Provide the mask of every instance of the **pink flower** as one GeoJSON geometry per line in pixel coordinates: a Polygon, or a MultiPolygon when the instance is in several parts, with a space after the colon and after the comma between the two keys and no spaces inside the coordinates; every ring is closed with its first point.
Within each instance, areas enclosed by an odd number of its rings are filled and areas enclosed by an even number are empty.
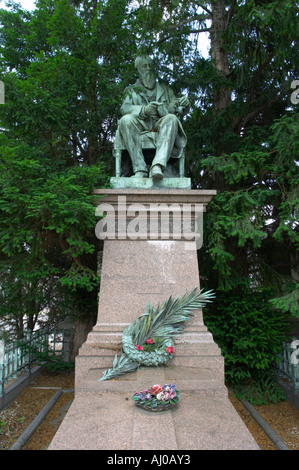
{"type": "Polygon", "coordinates": [[[156,395],[160,393],[161,392],[163,392],[163,387],[161,385],[157,384],[156,384],[151,387],[151,393],[152,395],[156,395]]]}
{"type": "Polygon", "coordinates": [[[176,392],[174,391],[170,391],[172,392],[164,392],[164,401],[170,400],[176,397],[176,392]]]}
{"type": "Polygon", "coordinates": [[[154,344],[153,340],[150,338],[146,340],[146,344],[154,344]]]}
{"type": "Polygon", "coordinates": [[[165,351],[170,354],[173,354],[174,350],[175,349],[171,346],[167,348],[166,347],[165,351]]]}
{"type": "Polygon", "coordinates": [[[143,347],[139,345],[136,345],[137,350],[139,351],[143,351],[143,347]]]}

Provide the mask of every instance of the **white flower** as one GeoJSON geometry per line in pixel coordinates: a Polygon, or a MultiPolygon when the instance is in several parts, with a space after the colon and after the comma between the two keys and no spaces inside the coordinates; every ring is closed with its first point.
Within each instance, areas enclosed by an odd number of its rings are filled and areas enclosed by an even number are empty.
{"type": "Polygon", "coordinates": [[[164,392],[161,392],[156,395],[157,400],[163,400],[164,396],[164,392]]]}

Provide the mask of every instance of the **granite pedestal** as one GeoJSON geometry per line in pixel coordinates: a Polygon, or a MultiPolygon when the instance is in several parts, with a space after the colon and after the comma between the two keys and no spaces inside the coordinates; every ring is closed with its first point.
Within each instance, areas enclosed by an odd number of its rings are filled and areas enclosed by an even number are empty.
{"type": "Polygon", "coordinates": [[[155,306],[172,296],[182,295],[200,285],[197,252],[202,243],[201,225],[203,214],[216,191],[153,189],[125,189],[95,190],[96,196],[105,196],[98,199],[99,212],[104,211],[106,216],[97,228],[104,241],[98,315],[97,322],[76,358],[75,385],[75,399],[48,449],[139,450],[259,449],[257,445],[230,402],[224,382],[224,362],[221,352],[204,324],[201,310],[194,312],[196,317],[187,323],[183,333],[175,341],[175,356],[165,367],[140,369],[112,380],[99,381],[104,371],[112,366],[114,356],[121,351],[121,340],[123,329],[145,311],[147,301],[155,306]],[[151,413],[136,407],[131,397],[136,392],[156,383],[175,383],[180,393],[180,403],[176,409],[160,413],[151,413]]]}

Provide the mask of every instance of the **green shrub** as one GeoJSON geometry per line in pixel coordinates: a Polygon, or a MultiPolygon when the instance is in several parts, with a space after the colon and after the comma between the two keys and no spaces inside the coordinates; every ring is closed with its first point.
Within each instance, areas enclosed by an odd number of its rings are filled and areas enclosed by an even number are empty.
{"type": "Polygon", "coordinates": [[[47,370],[51,372],[58,372],[66,370],[69,370],[74,368],[74,360],[68,362],[64,361],[62,357],[59,355],[49,351],[45,351],[41,352],[40,351],[36,351],[35,353],[36,361],[39,365],[41,365],[47,370]]]}
{"type": "Polygon", "coordinates": [[[47,370],[51,372],[56,372],[73,369],[75,365],[75,360],[65,361],[59,352],[52,351],[47,341],[43,341],[39,343],[24,344],[20,343],[23,351],[30,355],[31,361],[42,366],[47,370]]]}
{"type": "Polygon", "coordinates": [[[269,289],[260,289],[252,290],[243,287],[237,290],[225,293],[221,292],[217,293],[216,300],[210,312],[205,312],[205,322],[215,341],[220,348],[225,361],[225,377],[227,385],[231,387],[239,397],[244,397],[253,403],[263,403],[276,402],[285,398],[277,383],[276,376],[273,372],[273,367],[281,350],[281,344],[285,335],[285,319],[283,313],[273,308],[270,303],[271,293],[269,289]]]}

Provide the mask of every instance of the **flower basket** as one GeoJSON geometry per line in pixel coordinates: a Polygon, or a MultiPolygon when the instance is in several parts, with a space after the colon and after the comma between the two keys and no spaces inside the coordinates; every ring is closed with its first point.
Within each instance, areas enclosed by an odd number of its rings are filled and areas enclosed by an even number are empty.
{"type": "Polygon", "coordinates": [[[179,393],[175,386],[171,384],[162,386],[157,384],[148,389],[135,393],[132,398],[135,402],[135,405],[146,410],[154,412],[160,412],[168,410],[172,408],[178,404],[179,398],[179,393]]]}

